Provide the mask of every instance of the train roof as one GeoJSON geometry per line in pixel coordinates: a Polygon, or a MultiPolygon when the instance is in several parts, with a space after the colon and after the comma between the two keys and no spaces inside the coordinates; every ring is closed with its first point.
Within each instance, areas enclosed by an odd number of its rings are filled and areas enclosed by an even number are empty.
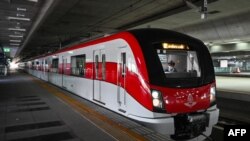
{"type": "Polygon", "coordinates": [[[128,31],[129,32],[133,34],[136,38],[142,42],[153,42],[159,40],[170,41],[175,42],[179,42],[188,44],[192,44],[192,42],[199,43],[197,44],[202,44],[204,43],[200,40],[191,36],[178,32],[170,30],[165,29],[153,28],[143,28],[141,29],[136,29],[128,31]]]}
{"type": "Polygon", "coordinates": [[[137,38],[140,42],[146,42],[150,41],[159,40],[159,38],[163,38],[166,39],[166,38],[170,41],[177,42],[179,41],[184,43],[195,42],[203,43],[201,41],[197,39],[187,35],[177,32],[169,30],[164,29],[152,28],[142,28],[140,29],[136,29],[125,31],[118,32],[105,37],[101,37],[75,45],[69,47],[63,48],[54,52],[41,55],[34,57],[27,61],[45,57],[56,54],[69,51],[80,48],[96,44],[108,41],[115,39],[122,38],[124,34],[131,34],[137,38]]]}

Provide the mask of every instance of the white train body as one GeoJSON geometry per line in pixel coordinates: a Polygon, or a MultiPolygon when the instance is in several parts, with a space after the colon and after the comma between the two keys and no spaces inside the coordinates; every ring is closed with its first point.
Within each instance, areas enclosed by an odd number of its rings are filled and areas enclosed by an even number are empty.
{"type": "MultiPolygon", "coordinates": [[[[43,80],[51,83],[75,94],[79,96],[127,117],[138,121],[154,129],[163,134],[171,135],[175,138],[179,138],[177,125],[179,121],[188,117],[203,117],[207,119],[206,128],[200,133],[193,133],[189,129],[180,132],[187,132],[186,136],[180,136],[181,139],[187,139],[192,138],[200,140],[204,137],[200,136],[202,132],[208,136],[211,134],[212,126],[217,123],[219,111],[213,101],[211,101],[210,90],[216,85],[213,77],[205,83],[199,81],[199,85],[193,86],[185,85],[182,81],[178,86],[158,85],[150,79],[154,76],[152,67],[149,71],[149,66],[146,58],[151,59],[145,53],[142,48],[142,44],[137,37],[139,35],[135,29],[135,34],[128,32],[124,32],[116,34],[93,41],[60,50],[54,53],[34,58],[26,62],[26,68],[29,73],[43,80]],[[168,92],[183,94],[181,100],[168,92]],[[157,96],[156,99],[152,95],[154,90],[157,96]],[[192,92],[197,91],[196,97],[192,92]],[[183,88],[179,86],[183,83],[183,88]],[[181,117],[176,120],[175,117],[181,117]],[[203,97],[198,99],[198,96],[203,97]]],[[[183,36],[191,41],[196,39],[177,33],[173,32],[174,36],[179,37],[183,36]]],[[[172,35],[172,32],[158,29],[156,30],[153,29],[148,32],[166,32],[172,35]]],[[[200,75],[198,71],[197,80],[205,74],[202,70],[202,65],[200,65],[200,75]]],[[[145,35],[148,29],[139,31],[145,35]]],[[[171,49],[171,51],[178,51],[178,49],[171,49]]],[[[159,70],[164,66],[158,66],[159,70]]],[[[210,62],[211,58],[206,59],[210,62]]],[[[180,43],[176,37],[177,43],[180,43]]],[[[197,125],[191,125],[196,128],[197,125]]],[[[176,41],[171,40],[171,43],[176,41]]],[[[161,77],[159,80],[164,79],[161,77]]]]}

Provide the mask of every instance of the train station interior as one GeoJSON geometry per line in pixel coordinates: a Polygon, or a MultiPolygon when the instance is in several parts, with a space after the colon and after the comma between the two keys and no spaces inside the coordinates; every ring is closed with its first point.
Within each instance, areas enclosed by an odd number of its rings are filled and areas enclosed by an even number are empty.
{"type": "Polygon", "coordinates": [[[224,141],[226,128],[236,125],[250,126],[250,0],[244,0],[0,0],[0,141],[110,141],[114,140],[129,141],[172,141],[176,140],[199,141],[224,141]],[[175,68],[170,71],[170,67],[175,68]]]}

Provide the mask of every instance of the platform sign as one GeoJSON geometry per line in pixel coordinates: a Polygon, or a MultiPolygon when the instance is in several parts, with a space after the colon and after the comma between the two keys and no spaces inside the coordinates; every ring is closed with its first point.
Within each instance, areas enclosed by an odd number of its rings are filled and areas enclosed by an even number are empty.
{"type": "Polygon", "coordinates": [[[220,67],[225,67],[223,68],[228,67],[228,60],[220,60],[220,67]]]}
{"type": "Polygon", "coordinates": [[[10,48],[4,48],[4,52],[10,52],[10,48]]]}

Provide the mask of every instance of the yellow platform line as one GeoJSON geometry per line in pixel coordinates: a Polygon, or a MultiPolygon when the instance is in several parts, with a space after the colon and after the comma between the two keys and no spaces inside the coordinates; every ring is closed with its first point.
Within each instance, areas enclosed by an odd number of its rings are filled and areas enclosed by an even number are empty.
{"type": "Polygon", "coordinates": [[[41,86],[49,92],[59,98],[81,114],[81,115],[85,117],[92,122],[101,129],[105,131],[113,137],[118,140],[122,140],[127,141],[129,140],[134,141],[132,140],[139,141],[146,141],[146,139],[144,137],[137,133],[113,121],[104,115],[101,114],[96,111],[92,110],[90,107],[79,101],[65,94],[61,91],[53,86],[50,85],[40,80],[36,79],[33,78],[32,80],[39,84],[41,86]]]}

